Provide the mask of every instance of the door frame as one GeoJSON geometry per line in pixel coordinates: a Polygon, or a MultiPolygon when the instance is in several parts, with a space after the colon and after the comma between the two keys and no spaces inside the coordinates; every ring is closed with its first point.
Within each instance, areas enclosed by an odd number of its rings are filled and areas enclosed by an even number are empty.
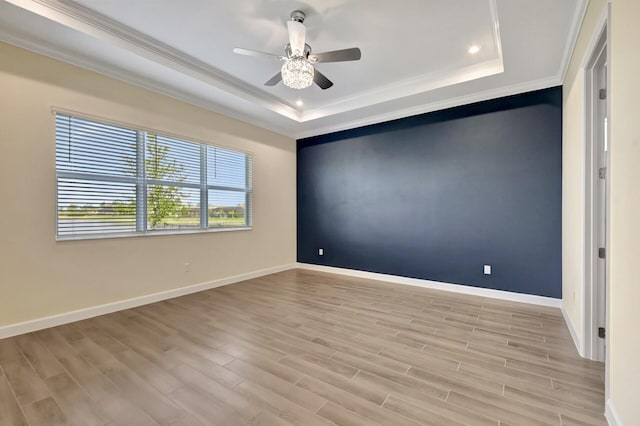
{"type": "MultiPolygon", "coordinates": [[[[610,55],[608,31],[609,27],[609,12],[607,7],[596,28],[596,32],[587,51],[582,68],[584,73],[584,161],[583,165],[584,191],[584,264],[584,281],[583,349],[585,358],[604,362],[607,357],[599,345],[603,345],[608,349],[609,327],[609,266],[610,262],[609,249],[606,254],[605,287],[605,301],[599,300],[596,284],[598,272],[598,262],[596,254],[599,246],[598,241],[597,228],[600,217],[595,199],[597,195],[599,180],[597,168],[595,164],[598,146],[596,142],[597,135],[594,130],[598,129],[596,121],[599,85],[595,71],[602,52],[606,48],[606,63],[610,64],[610,55]],[[597,335],[599,309],[605,309],[606,314],[605,321],[606,336],[603,342],[597,335]]],[[[610,174],[609,154],[606,164],[605,231],[606,237],[605,248],[609,247],[610,224],[609,222],[610,174]]],[[[606,105],[608,126],[607,127],[608,152],[611,153],[611,140],[609,136],[611,118],[609,114],[610,95],[609,72],[607,72],[607,90],[606,105]]]]}

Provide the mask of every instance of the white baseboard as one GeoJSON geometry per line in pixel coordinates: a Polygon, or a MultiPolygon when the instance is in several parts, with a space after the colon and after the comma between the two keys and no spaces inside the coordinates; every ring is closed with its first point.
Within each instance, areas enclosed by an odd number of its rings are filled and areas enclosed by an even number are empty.
{"type": "Polygon", "coordinates": [[[606,400],[605,409],[605,417],[609,425],[610,426],[624,426],[615,408],[611,399],[610,398],[606,400]]]}
{"type": "Polygon", "coordinates": [[[0,339],[31,332],[94,317],[118,311],[190,294],[239,282],[295,268],[297,264],[293,263],[242,274],[169,290],[105,304],[55,315],[45,317],[0,327],[0,339]]]}
{"type": "Polygon", "coordinates": [[[582,340],[579,334],[575,330],[573,323],[563,304],[561,307],[561,311],[564,319],[573,341],[576,348],[578,352],[581,357],[585,358],[585,348],[582,340]]]}
{"type": "Polygon", "coordinates": [[[356,277],[413,286],[479,296],[503,300],[560,308],[561,306],[561,299],[490,289],[419,279],[386,274],[369,272],[349,269],[302,263],[298,263],[297,267],[303,269],[346,275],[356,277]]]}
{"type": "MultiPolygon", "coordinates": [[[[301,263],[293,263],[237,275],[197,284],[133,298],[64,313],[4,326],[0,326],[0,339],[35,331],[115,312],[210,289],[296,268],[320,271],[394,283],[480,296],[503,300],[547,306],[561,308],[561,299],[467,286],[420,279],[410,278],[392,275],[301,263]]],[[[575,341],[574,330],[569,326],[570,330],[575,341]]]]}

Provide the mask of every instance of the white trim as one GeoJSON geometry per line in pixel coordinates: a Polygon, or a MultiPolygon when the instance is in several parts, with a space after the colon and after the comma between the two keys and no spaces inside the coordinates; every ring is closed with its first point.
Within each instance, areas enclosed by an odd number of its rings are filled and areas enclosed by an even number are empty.
{"type": "Polygon", "coordinates": [[[605,417],[607,421],[610,426],[623,426],[622,420],[621,420],[619,415],[613,404],[613,400],[609,398],[606,402],[605,407],[605,417]]]}
{"type": "MultiPolygon", "coordinates": [[[[611,137],[612,122],[613,116],[611,113],[610,100],[607,101],[608,119],[607,135],[609,152],[606,168],[607,167],[609,178],[606,183],[607,187],[606,214],[609,222],[611,217],[611,206],[610,197],[612,185],[611,173],[611,153],[615,146],[611,137]]],[[[610,340],[611,332],[606,333],[605,342],[605,398],[609,401],[611,390],[610,380],[611,374],[611,358],[610,351],[611,347],[610,340]]],[[[609,328],[611,321],[611,313],[612,309],[611,300],[611,260],[606,262],[605,279],[606,303],[605,309],[606,311],[606,323],[605,327],[609,328]]],[[[611,34],[611,0],[609,0],[606,6],[606,33],[607,47],[612,39],[611,34]]],[[[612,94],[611,73],[611,65],[612,49],[608,46],[607,51],[607,62],[609,65],[609,70],[607,73],[607,87],[609,99],[611,99],[612,94]]],[[[606,232],[606,247],[611,247],[611,232],[606,232]]],[[[614,418],[618,419],[617,412],[612,408],[612,413],[615,413],[614,418]]],[[[607,231],[610,231],[610,221],[607,225],[607,231]]]]}
{"type": "Polygon", "coordinates": [[[560,309],[575,346],[580,356],[584,358],[585,357],[584,350],[584,345],[580,335],[576,331],[570,316],[566,310],[563,303],[560,309]]]}
{"type": "Polygon", "coordinates": [[[225,116],[263,128],[282,135],[290,137],[286,129],[276,126],[270,121],[258,119],[250,115],[240,113],[210,99],[206,99],[191,93],[170,87],[136,75],[123,69],[117,69],[90,59],[68,54],[59,49],[49,46],[8,33],[0,28],[0,40],[11,45],[66,63],[136,86],[183,102],[206,109],[225,116]]]}
{"type": "MultiPolygon", "coordinates": [[[[436,75],[430,74],[421,75],[416,79],[392,84],[389,89],[379,88],[354,97],[339,99],[336,103],[312,110],[300,111],[286,101],[260,89],[256,88],[221,70],[77,3],[60,0],[6,0],[10,3],[55,22],[125,49],[130,52],[210,85],[232,95],[251,102],[298,123],[302,123],[360,108],[375,105],[411,94],[426,93],[434,89],[503,72],[503,62],[499,20],[495,0],[487,0],[492,20],[492,36],[496,51],[496,57],[467,69],[443,70],[436,75]]],[[[0,39],[11,44],[127,82],[152,91],[244,121],[289,137],[302,138],[353,128],[484,100],[562,84],[577,38],[586,9],[587,0],[577,0],[578,4],[573,14],[561,62],[557,72],[546,78],[524,82],[505,88],[498,88],[450,100],[428,103],[344,123],[338,126],[322,125],[312,130],[304,130],[299,133],[292,127],[285,128],[263,119],[224,106],[210,99],[204,99],[198,95],[161,85],[127,71],[111,69],[103,64],[45,45],[39,40],[19,38],[0,30],[0,39]]]]}
{"type": "Polygon", "coordinates": [[[353,95],[340,98],[319,108],[304,111],[299,121],[303,123],[330,116],[395,100],[474,80],[505,72],[502,57],[462,68],[452,69],[442,69],[432,73],[421,75],[382,86],[364,92],[354,93],[353,95]]]}
{"type": "Polygon", "coordinates": [[[407,285],[464,294],[485,297],[502,300],[560,308],[562,300],[555,298],[533,295],[490,289],[469,286],[407,277],[341,268],[302,263],[297,263],[298,268],[303,269],[338,274],[398,284],[407,285]]]}
{"type": "MultiPolygon", "coordinates": [[[[490,15],[492,40],[496,52],[495,57],[482,63],[456,70],[443,70],[434,74],[430,73],[421,75],[415,78],[393,83],[386,87],[379,87],[367,92],[355,96],[338,99],[330,105],[310,111],[299,111],[286,101],[279,98],[211,65],[78,3],[60,0],[7,0],[9,3],[46,18],[54,22],[122,48],[130,52],[209,84],[231,94],[252,102],[299,123],[397,99],[471,80],[504,72],[502,49],[496,0],[486,0],[490,15]]],[[[76,58],[71,58],[71,63],[75,63],[76,58]]]]}
{"type": "Polygon", "coordinates": [[[609,8],[605,7],[601,14],[595,27],[591,38],[588,45],[581,63],[580,67],[583,71],[586,67],[587,69],[588,64],[592,57],[596,48],[600,41],[603,34],[603,30],[605,30],[607,26],[608,20],[608,9],[609,8]]]}
{"type": "MultiPolygon", "coordinates": [[[[598,348],[604,343],[596,336],[595,331],[600,325],[597,316],[596,268],[597,264],[594,258],[595,251],[598,246],[597,237],[592,234],[598,219],[598,214],[595,208],[596,204],[594,186],[599,182],[595,174],[596,151],[592,125],[593,107],[593,69],[595,62],[601,51],[601,43],[604,36],[604,46],[607,46],[608,8],[605,8],[599,18],[581,62],[579,71],[584,76],[581,117],[582,163],[581,167],[583,211],[581,216],[583,233],[581,240],[582,244],[582,292],[583,290],[581,317],[583,328],[581,339],[583,346],[582,356],[592,360],[603,361],[598,348]]],[[[608,219],[605,226],[609,229],[608,219]]],[[[606,172],[610,174],[610,167],[606,172]]]]}
{"type": "Polygon", "coordinates": [[[332,102],[315,109],[301,112],[300,122],[306,122],[399,99],[470,81],[503,73],[504,69],[504,63],[497,4],[495,0],[487,0],[491,17],[492,43],[495,50],[495,56],[485,61],[468,66],[454,69],[447,68],[384,85],[367,91],[336,99],[332,102]]]}
{"type": "Polygon", "coordinates": [[[576,7],[574,15],[571,22],[568,40],[564,50],[558,75],[560,81],[564,82],[577,41],[584,18],[586,15],[588,4],[588,0],[579,0],[579,5],[576,7]]]}
{"type": "Polygon", "coordinates": [[[82,33],[125,49],[130,52],[216,87],[229,93],[262,106],[290,119],[300,122],[300,112],[271,94],[247,84],[240,79],[209,64],[97,12],[78,3],[59,0],[7,0],[12,4],[82,33]]]}
{"type": "Polygon", "coordinates": [[[562,81],[556,77],[548,78],[524,82],[473,93],[453,98],[449,98],[439,101],[422,104],[401,109],[395,109],[381,114],[369,116],[360,119],[343,122],[335,125],[323,125],[317,128],[303,131],[295,134],[295,139],[300,139],[330,133],[353,129],[369,125],[386,122],[393,120],[470,104],[528,92],[562,85],[562,81]]]}
{"type": "MultiPolygon", "coordinates": [[[[286,101],[251,85],[213,66],[118,22],[78,3],[61,0],[6,0],[12,4],[64,26],[119,47],[190,77],[209,84],[218,89],[260,106],[295,122],[301,123],[397,99],[405,96],[428,92],[434,89],[503,72],[503,54],[496,0],[487,0],[492,22],[492,38],[497,55],[489,60],[471,67],[455,70],[443,70],[435,74],[425,74],[413,79],[394,83],[386,88],[378,88],[351,98],[342,98],[332,104],[312,110],[300,111],[286,101]]],[[[436,102],[378,115],[375,119],[365,119],[343,124],[338,127],[324,126],[297,135],[295,129],[287,129],[263,119],[228,108],[214,101],[177,89],[169,88],[127,71],[111,69],[103,64],[48,46],[40,40],[19,38],[0,30],[0,40],[154,91],[270,130],[289,137],[302,138],[395,119],[402,117],[470,103],[490,98],[480,94],[459,98],[459,102],[436,102]]],[[[587,0],[577,0],[578,4],[574,11],[568,33],[567,41],[558,71],[544,80],[553,81],[542,86],[535,80],[515,85],[527,87],[519,91],[504,90],[495,97],[562,84],[572,55],[586,9],[587,0]]]]}
{"type": "Polygon", "coordinates": [[[296,268],[296,264],[294,263],[264,269],[210,281],[137,297],[77,310],[4,326],[0,326],[0,339],[31,332],[94,317],[173,298],[203,291],[235,283],[296,268]]]}

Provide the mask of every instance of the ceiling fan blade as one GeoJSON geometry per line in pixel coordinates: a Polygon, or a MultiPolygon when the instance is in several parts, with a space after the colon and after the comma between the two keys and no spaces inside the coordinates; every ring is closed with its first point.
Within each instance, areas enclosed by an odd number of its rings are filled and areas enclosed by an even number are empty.
{"type": "Polygon", "coordinates": [[[289,35],[291,50],[293,54],[298,56],[303,54],[305,48],[306,36],[306,29],[303,23],[291,20],[286,23],[287,24],[289,35]]]}
{"type": "Polygon", "coordinates": [[[314,81],[321,89],[325,90],[333,86],[333,82],[332,82],[323,74],[316,69],[314,71],[314,81]]]}
{"type": "Polygon", "coordinates": [[[256,57],[267,57],[273,59],[282,60],[287,59],[281,55],[277,55],[258,51],[240,48],[235,48],[234,47],[233,52],[237,54],[256,57]]]}
{"type": "Polygon", "coordinates": [[[348,48],[350,49],[345,49],[309,55],[309,60],[315,63],[324,62],[332,62],[353,61],[361,59],[361,52],[359,48],[348,48]]]}
{"type": "Polygon", "coordinates": [[[282,82],[282,76],[281,72],[279,72],[264,84],[267,86],[273,86],[277,85],[281,80],[282,82]]]}

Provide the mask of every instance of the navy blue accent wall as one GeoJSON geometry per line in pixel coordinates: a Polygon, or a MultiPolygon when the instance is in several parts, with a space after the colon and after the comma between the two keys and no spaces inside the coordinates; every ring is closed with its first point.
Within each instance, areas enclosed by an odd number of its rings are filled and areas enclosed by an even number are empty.
{"type": "Polygon", "coordinates": [[[299,140],[297,160],[297,193],[298,261],[302,262],[561,298],[562,87],[557,87],[478,103],[341,132],[299,140]],[[492,275],[483,275],[483,264],[492,264],[492,275]],[[318,248],[324,248],[324,256],[318,254],[318,248]]]}

